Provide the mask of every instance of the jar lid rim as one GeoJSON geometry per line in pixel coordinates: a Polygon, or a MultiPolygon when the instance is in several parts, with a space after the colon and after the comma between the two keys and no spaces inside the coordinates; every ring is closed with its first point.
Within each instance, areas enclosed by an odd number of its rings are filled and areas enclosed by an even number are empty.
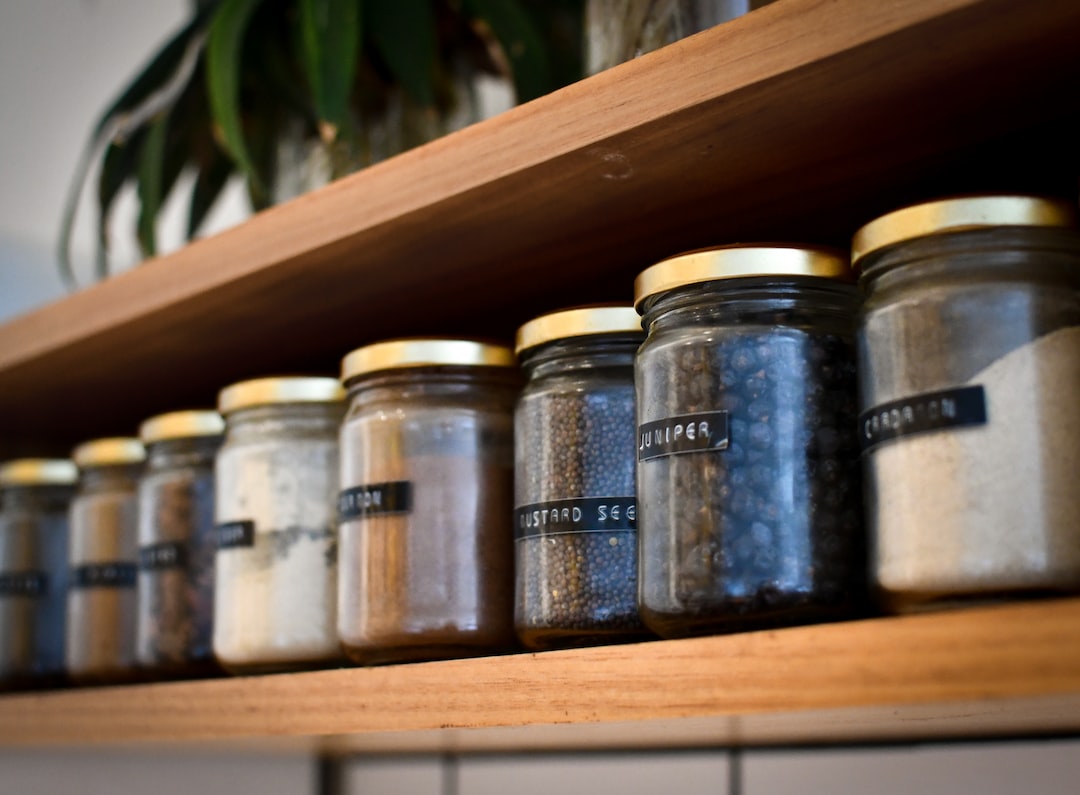
{"type": "Polygon", "coordinates": [[[72,458],[77,466],[81,469],[97,466],[124,465],[142,463],[145,459],[145,448],[139,439],[128,437],[109,437],[87,441],[77,446],[72,453],[72,458]]]}
{"type": "Polygon", "coordinates": [[[518,355],[525,351],[553,341],[590,336],[621,334],[637,334],[644,336],[640,317],[634,307],[629,305],[593,305],[559,310],[536,317],[521,326],[516,333],[515,351],[518,355]]]}
{"type": "Polygon", "coordinates": [[[344,400],[345,392],[337,378],[322,376],[275,376],[241,381],[228,386],[218,394],[218,411],[224,416],[241,409],[267,405],[298,403],[336,403],[344,400]]]}
{"type": "Polygon", "coordinates": [[[776,276],[812,277],[841,281],[852,281],[851,270],[843,253],[829,248],[794,244],[734,244],[726,246],[690,251],[665,259],[641,272],[635,281],[635,307],[640,313],[646,299],[676,288],[694,284],[733,279],[776,276]]]}
{"type": "Polygon", "coordinates": [[[355,349],[343,358],[341,368],[343,382],[386,370],[447,366],[478,367],[515,367],[517,362],[513,351],[506,345],[466,339],[424,338],[404,338],[378,342],[355,349]]]}
{"type": "Polygon", "coordinates": [[[23,458],[10,460],[0,465],[0,486],[27,486],[72,485],[78,481],[78,471],[74,462],[69,459],[23,458]]]}
{"type": "Polygon", "coordinates": [[[859,228],[852,239],[852,266],[857,269],[865,257],[891,245],[926,236],[1000,226],[1067,227],[1076,225],[1076,212],[1066,201],[1030,195],[971,195],[946,198],[902,207],[878,217],[859,228]]]}
{"type": "Polygon", "coordinates": [[[147,419],[140,426],[139,435],[144,445],[172,439],[221,436],[224,432],[225,426],[223,417],[215,410],[180,410],[157,415],[147,419]]]}

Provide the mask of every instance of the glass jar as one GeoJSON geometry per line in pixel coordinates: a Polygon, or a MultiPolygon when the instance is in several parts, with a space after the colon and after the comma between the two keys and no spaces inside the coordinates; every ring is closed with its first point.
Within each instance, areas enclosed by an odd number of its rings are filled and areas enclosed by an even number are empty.
{"type": "Polygon", "coordinates": [[[637,612],[637,545],[635,492],[636,440],[633,358],[644,337],[640,318],[632,307],[607,306],[572,309],[541,316],[520,327],[516,346],[528,379],[515,411],[515,628],[522,643],[533,650],[637,639],[648,635],[637,612]]]}
{"type": "Polygon", "coordinates": [[[352,351],[343,361],[343,378],[349,389],[350,405],[341,433],[341,586],[339,592],[339,635],[348,654],[359,663],[370,663],[465,656],[508,649],[513,643],[513,542],[512,527],[513,463],[513,410],[520,380],[511,349],[467,340],[386,341],[352,351]]]}
{"type": "Polygon", "coordinates": [[[84,443],[75,449],[73,458],[80,471],[79,486],[71,506],[70,521],[70,571],[66,628],[66,668],[72,680],[85,683],[126,681],[135,678],[135,635],[137,548],[137,522],[136,489],[145,454],[142,444],[135,438],[105,438],[84,443]]]}
{"type": "Polygon", "coordinates": [[[663,637],[673,637],[850,617],[864,605],[865,543],[861,522],[853,337],[856,295],[845,260],[829,253],[805,248],[774,246],[735,246],[680,255],[647,269],[637,279],[636,296],[648,335],[636,359],[640,571],[639,606],[646,624],[663,637]]]}
{"type": "Polygon", "coordinates": [[[982,196],[939,201],[898,210],[872,222],[856,233],[854,260],[867,298],[858,324],[861,398],[860,439],[864,452],[874,577],[885,603],[895,610],[905,610],[1024,593],[1080,590],[1080,420],[1080,237],[1070,205],[1024,196],[982,196]]]}
{"type": "Polygon", "coordinates": [[[224,420],[214,411],[179,411],[153,417],[142,424],[139,434],[147,450],[146,469],[139,483],[138,498],[139,571],[137,593],[136,654],[139,667],[157,677],[211,675],[219,670],[213,658],[212,639],[216,540],[214,520],[214,460],[224,432],[224,420]]]}
{"type": "Polygon", "coordinates": [[[60,459],[19,459],[0,465],[0,640],[0,687],[10,688],[53,685],[62,681],[64,669],[64,643],[68,564],[68,510],[78,472],[73,462],[60,459]]]}
{"type": "Polygon", "coordinates": [[[332,665],[342,658],[335,627],[338,546],[335,510],[338,474],[338,430],[344,410],[344,391],[335,378],[286,377],[251,380],[235,384],[220,392],[218,409],[226,418],[226,436],[216,460],[216,502],[217,542],[213,646],[218,661],[231,672],[279,671],[332,665]]]}

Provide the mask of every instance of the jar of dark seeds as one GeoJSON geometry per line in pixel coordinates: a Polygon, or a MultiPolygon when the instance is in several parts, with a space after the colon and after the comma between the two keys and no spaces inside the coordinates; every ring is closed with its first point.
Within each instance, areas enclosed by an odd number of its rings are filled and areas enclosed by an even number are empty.
{"type": "Polygon", "coordinates": [[[455,657],[504,650],[514,646],[512,528],[513,464],[513,408],[521,380],[510,348],[465,340],[413,340],[380,342],[354,351],[343,361],[343,377],[349,389],[350,407],[341,432],[341,586],[339,592],[339,634],[352,659],[364,663],[455,657]]]}
{"type": "Polygon", "coordinates": [[[541,649],[630,640],[647,635],[637,611],[637,546],[635,488],[635,413],[633,359],[644,337],[640,318],[631,306],[577,308],[542,316],[524,325],[518,332],[517,347],[528,380],[515,412],[515,627],[519,638],[528,648],[541,649]]]}
{"type": "Polygon", "coordinates": [[[65,622],[68,570],[68,510],[78,473],[73,462],[61,459],[19,459],[0,465],[0,687],[9,688],[48,686],[63,680],[65,622]]]}
{"type": "Polygon", "coordinates": [[[66,667],[72,680],[89,683],[133,680],[135,673],[135,642],[137,547],[137,519],[136,490],[145,455],[141,441],[133,438],[106,438],[88,442],[75,449],[73,457],[80,471],[78,490],[71,506],[70,523],[70,572],[66,629],[66,667]]]}
{"type": "Polygon", "coordinates": [[[864,604],[865,546],[861,523],[853,338],[856,301],[846,261],[829,253],[796,247],[738,246],[684,254],[649,268],[638,277],[635,296],[648,334],[635,362],[639,425],[637,439],[640,564],[640,608],[646,624],[662,636],[674,637],[849,617],[864,604]]]}
{"type": "Polygon", "coordinates": [[[157,416],[141,424],[140,436],[147,449],[146,469],[139,483],[138,502],[139,571],[137,593],[136,655],[139,667],[157,677],[209,675],[217,671],[212,648],[215,541],[214,521],[214,459],[224,432],[224,421],[215,411],[182,411],[157,416]]]}
{"type": "Polygon", "coordinates": [[[226,438],[218,454],[215,469],[217,539],[213,647],[218,661],[231,672],[271,672],[333,665],[343,659],[336,633],[335,609],[337,592],[338,538],[335,514],[338,475],[338,430],[344,411],[344,391],[336,379],[325,377],[284,377],[257,379],[232,385],[220,392],[218,410],[226,417],[226,438]]]}
{"type": "Polygon", "coordinates": [[[1004,195],[952,198],[900,209],[868,223],[855,236],[853,257],[866,297],[859,319],[859,366],[863,415],[858,428],[866,474],[873,579],[883,603],[892,610],[909,611],[1019,596],[1080,591],[1080,401],[1080,236],[1075,205],[1037,197],[1004,195]]]}

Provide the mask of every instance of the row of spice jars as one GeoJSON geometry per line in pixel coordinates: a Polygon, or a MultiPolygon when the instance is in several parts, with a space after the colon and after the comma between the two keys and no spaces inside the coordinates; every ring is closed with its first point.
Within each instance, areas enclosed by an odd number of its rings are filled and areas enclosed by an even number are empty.
{"type": "Polygon", "coordinates": [[[512,351],[471,341],[417,340],[380,343],[351,353],[342,367],[351,402],[343,423],[340,387],[333,379],[269,379],[235,385],[222,393],[219,409],[228,416],[228,439],[217,460],[217,582],[213,648],[230,670],[280,669],[334,661],[341,643],[352,658],[365,664],[509,649],[516,636],[532,649],[635,638],[654,632],[667,637],[832,619],[865,610],[868,540],[873,584],[899,610],[952,599],[995,597],[1013,591],[1070,590],[1080,585],[1076,498],[1066,486],[1077,446],[1077,408],[1068,398],[1078,381],[1077,235],[1067,208],[1025,197],[983,197],[900,210],[864,228],[855,241],[866,297],[856,331],[857,296],[848,262],[830,252],[791,246],[739,246],[682,255],[651,267],[637,279],[639,316],[626,306],[570,310],[536,319],[519,330],[518,349],[528,380],[520,398],[512,351]],[[860,454],[869,476],[869,537],[862,529],[860,454]],[[856,401],[856,357],[861,380],[861,403],[856,401]],[[1002,315],[988,320],[988,303],[1002,315]]]}

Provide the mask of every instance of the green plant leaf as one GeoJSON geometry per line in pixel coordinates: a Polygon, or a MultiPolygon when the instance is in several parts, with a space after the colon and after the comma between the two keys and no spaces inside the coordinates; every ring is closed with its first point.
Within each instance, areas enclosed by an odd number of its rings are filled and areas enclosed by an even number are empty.
{"type": "Polygon", "coordinates": [[[465,0],[465,8],[470,15],[483,21],[489,26],[500,44],[509,61],[518,102],[524,102],[546,94],[555,88],[550,64],[543,38],[530,17],[515,0],[465,0]]]}
{"type": "Polygon", "coordinates": [[[265,194],[266,190],[254,167],[245,142],[241,121],[240,98],[241,57],[245,30],[252,15],[261,0],[224,0],[218,8],[210,27],[206,52],[207,89],[213,119],[220,135],[222,144],[247,179],[253,194],[265,194]]]}
{"type": "Polygon", "coordinates": [[[435,18],[430,0],[374,0],[364,4],[365,23],[371,41],[379,56],[410,97],[424,106],[434,105],[434,75],[436,52],[436,35],[435,18]]]}
{"type": "Polygon", "coordinates": [[[164,113],[151,124],[139,155],[137,193],[140,206],[137,229],[140,246],[144,257],[148,258],[156,255],[156,222],[164,197],[166,143],[168,131],[168,114],[164,113]]]}
{"type": "Polygon", "coordinates": [[[232,162],[222,153],[216,152],[207,163],[200,168],[193,186],[189,205],[187,235],[189,240],[193,239],[214,203],[226,184],[233,171],[232,162]]]}
{"type": "Polygon", "coordinates": [[[303,60],[312,92],[321,135],[324,141],[332,142],[347,120],[348,100],[354,80],[360,40],[360,0],[300,0],[300,14],[303,51],[303,60]]]}

